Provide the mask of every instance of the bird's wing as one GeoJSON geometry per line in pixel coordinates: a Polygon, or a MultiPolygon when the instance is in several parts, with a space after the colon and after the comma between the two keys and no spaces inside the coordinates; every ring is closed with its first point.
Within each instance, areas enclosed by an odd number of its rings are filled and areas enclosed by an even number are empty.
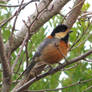
{"type": "Polygon", "coordinates": [[[35,57],[39,57],[45,48],[47,48],[49,44],[54,44],[59,42],[60,40],[55,38],[49,39],[50,38],[46,38],[39,46],[36,51],[33,57],[34,60],[35,57]]]}

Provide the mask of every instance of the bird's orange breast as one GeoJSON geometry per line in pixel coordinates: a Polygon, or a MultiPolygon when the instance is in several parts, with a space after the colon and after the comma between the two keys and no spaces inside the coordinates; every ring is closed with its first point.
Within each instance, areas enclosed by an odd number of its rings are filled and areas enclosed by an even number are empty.
{"type": "Polygon", "coordinates": [[[64,58],[65,55],[66,57],[68,49],[68,44],[67,44],[63,41],[59,41],[61,42],[57,42],[56,44],[50,44],[45,48],[44,49],[42,53],[41,57],[45,63],[49,64],[53,64],[57,63],[64,58]]]}

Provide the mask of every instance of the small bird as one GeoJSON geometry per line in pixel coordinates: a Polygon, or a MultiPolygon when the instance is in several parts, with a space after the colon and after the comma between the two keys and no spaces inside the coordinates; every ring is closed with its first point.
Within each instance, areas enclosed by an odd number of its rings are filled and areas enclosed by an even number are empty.
{"type": "Polygon", "coordinates": [[[51,35],[50,35],[45,39],[43,41],[39,46],[36,51],[29,66],[25,69],[24,73],[28,74],[31,70],[32,68],[33,70],[33,68],[37,62],[44,62],[46,64],[50,65],[52,64],[59,63],[60,59],[61,60],[67,55],[69,47],[69,42],[68,44],[69,37],[69,33],[73,32],[69,30],[68,26],[63,24],[59,24],[52,32],[51,35]]]}

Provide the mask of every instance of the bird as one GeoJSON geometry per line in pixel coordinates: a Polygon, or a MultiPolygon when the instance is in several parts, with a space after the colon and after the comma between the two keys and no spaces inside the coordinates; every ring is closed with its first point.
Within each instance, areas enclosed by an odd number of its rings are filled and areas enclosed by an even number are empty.
{"type": "Polygon", "coordinates": [[[45,64],[50,65],[58,63],[67,55],[69,47],[69,35],[72,31],[71,32],[67,25],[63,24],[60,24],[56,26],[53,30],[50,35],[45,38],[40,44],[37,49],[34,55],[31,60],[31,62],[28,67],[27,67],[23,73],[23,74],[27,74],[30,73],[30,72],[36,64],[36,63],[40,62],[44,62],[45,64]]]}

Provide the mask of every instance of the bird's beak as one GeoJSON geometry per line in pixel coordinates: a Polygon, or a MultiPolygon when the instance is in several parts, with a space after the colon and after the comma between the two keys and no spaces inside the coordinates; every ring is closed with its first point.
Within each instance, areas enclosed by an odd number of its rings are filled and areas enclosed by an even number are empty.
{"type": "Polygon", "coordinates": [[[72,33],[73,31],[70,30],[68,33],[72,33]]]}

